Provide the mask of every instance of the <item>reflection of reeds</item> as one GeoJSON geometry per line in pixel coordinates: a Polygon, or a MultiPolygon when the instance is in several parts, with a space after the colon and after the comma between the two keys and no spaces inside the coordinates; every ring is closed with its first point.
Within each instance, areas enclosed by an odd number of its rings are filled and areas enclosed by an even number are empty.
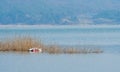
{"type": "Polygon", "coordinates": [[[86,53],[84,54],[89,53],[99,53],[103,52],[103,51],[97,48],[92,49],[94,48],[82,48],[78,49],[74,48],[61,48],[55,45],[47,46],[46,46],[39,41],[30,37],[17,37],[14,39],[7,39],[6,41],[0,42],[0,51],[16,51],[25,52],[29,50],[31,48],[41,48],[43,53],[55,54],[59,54],[63,53],[68,54],[79,54],[86,53]]]}

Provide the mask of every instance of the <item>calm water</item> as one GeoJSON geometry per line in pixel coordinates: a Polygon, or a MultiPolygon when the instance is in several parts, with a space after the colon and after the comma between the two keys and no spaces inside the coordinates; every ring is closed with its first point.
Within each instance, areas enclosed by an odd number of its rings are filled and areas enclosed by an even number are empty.
{"type": "Polygon", "coordinates": [[[36,38],[40,40],[46,44],[50,44],[67,45],[119,45],[120,41],[120,26],[118,27],[81,27],[75,26],[71,27],[73,26],[66,28],[68,27],[56,27],[52,26],[54,27],[46,27],[48,28],[42,27],[44,28],[40,27],[35,27],[17,28],[16,27],[12,28],[0,28],[0,40],[3,39],[3,40],[9,37],[19,36],[30,35],[32,37],[36,38]]]}
{"type": "Polygon", "coordinates": [[[32,37],[40,40],[47,45],[56,44],[64,47],[67,46],[72,46],[77,48],[84,47],[95,47],[100,48],[104,50],[104,53],[100,54],[72,54],[74,55],[64,54],[53,55],[43,54],[36,54],[22,53],[24,54],[18,53],[12,53],[0,52],[0,71],[3,72],[120,72],[120,68],[119,70],[120,64],[120,40],[120,26],[118,27],[80,27],[76,26],[62,27],[57,26],[55,27],[29,27],[19,28],[13,27],[15,28],[9,28],[1,27],[0,30],[0,39],[1,41],[6,39],[9,38],[14,38],[17,34],[17,36],[21,35],[21,36],[25,35],[29,35],[32,37]]]}

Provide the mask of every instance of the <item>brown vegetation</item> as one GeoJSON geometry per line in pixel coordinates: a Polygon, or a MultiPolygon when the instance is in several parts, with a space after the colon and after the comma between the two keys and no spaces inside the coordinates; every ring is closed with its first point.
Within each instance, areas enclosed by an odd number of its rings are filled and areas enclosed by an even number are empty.
{"type": "Polygon", "coordinates": [[[43,44],[39,41],[30,37],[17,37],[14,39],[8,39],[3,42],[0,42],[0,51],[14,51],[25,52],[29,51],[30,48],[35,48],[33,47],[37,48],[41,48],[43,53],[55,54],[59,54],[63,53],[68,54],[73,54],[88,53],[102,53],[103,51],[99,49],[95,48],[96,49],[90,48],[82,48],[78,49],[74,48],[64,48],[64,49],[59,47],[55,45],[47,46],[43,44]]]}
{"type": "Polygon", "coordinates": [[[0,51],[27,51],[30,49],[28,48],[37,47],[42,47],[42,49],[44,45],[40,42],[29,37],[25,37],[23,38],[21,37],[17,38],[19,37],[16,38],[11,40],[7,40],[3,42],[0,42],[0,51]]]}

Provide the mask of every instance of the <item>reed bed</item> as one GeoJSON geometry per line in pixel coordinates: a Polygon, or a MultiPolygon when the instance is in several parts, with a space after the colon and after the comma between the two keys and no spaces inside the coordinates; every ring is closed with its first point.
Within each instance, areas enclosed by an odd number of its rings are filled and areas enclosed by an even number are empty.
{"type": "Polygon", "coordinates": [[[81,54],[85,53],[83,54],[90,53],[102,53],[103,51],[98,48],[78,48],[80,49],[72,48],[62,48],[56,45],[47,46],[45,45],[40,41],[38,41],[38,40],[31,37],[15,37],[17,38],[10,39],[8,38],[7,40],[3,41],[0,42],[0,51],[9,51],[24,52],[29,52],[29,49],[32,48],[41,48],[42,49],[42,53],[57,54],[63,54],[61,53],[68,54],[81,54]]]}
{"type": "Polygon", "coordinates": [[[18,37],[20,38],[17,37],[13,39],[8,39],[3,42],[0,42],[0,51],[28,51],[29,49],[30,48],[35,47],[39,48],[43,48],[44,45],[39,41],[31,38],[32,37],[18,37]]]}
{"type": "Polygon", "coordinates": [[[97,48],[79,48],[81,49],[73,48],[63,48],[65,49],[61,48],[52,46],[51,48],[47,48],[45,51],[45,53],[54,54],[63,54],[61,53],[68,54],[84,54],[97,53],[103,53],[103,51],[101,49],[97,48]]]}

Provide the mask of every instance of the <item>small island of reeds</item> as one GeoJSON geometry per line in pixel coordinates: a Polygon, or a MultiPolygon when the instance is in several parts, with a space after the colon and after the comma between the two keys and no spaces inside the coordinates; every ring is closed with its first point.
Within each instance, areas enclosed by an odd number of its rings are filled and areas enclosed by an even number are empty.
{"type": "Polygon", "coordinates": [[[29,52],[29,49],[32,48],[38,48],[42,49],[42,52],[41,53],[57,54],[80,54],[95,53],[102,53],[103,51],[101,49],[97,48],[62,48],[56,45],[49,45],[49,46],[44,44],[40,41],[31,37],[15,37],[17,38],[8,39],[10,38],[6,39],[8,40],[0,41],[0,51],[4,51],[2,52],[6,51],[10,51],[21,52],[29,52]]]}

